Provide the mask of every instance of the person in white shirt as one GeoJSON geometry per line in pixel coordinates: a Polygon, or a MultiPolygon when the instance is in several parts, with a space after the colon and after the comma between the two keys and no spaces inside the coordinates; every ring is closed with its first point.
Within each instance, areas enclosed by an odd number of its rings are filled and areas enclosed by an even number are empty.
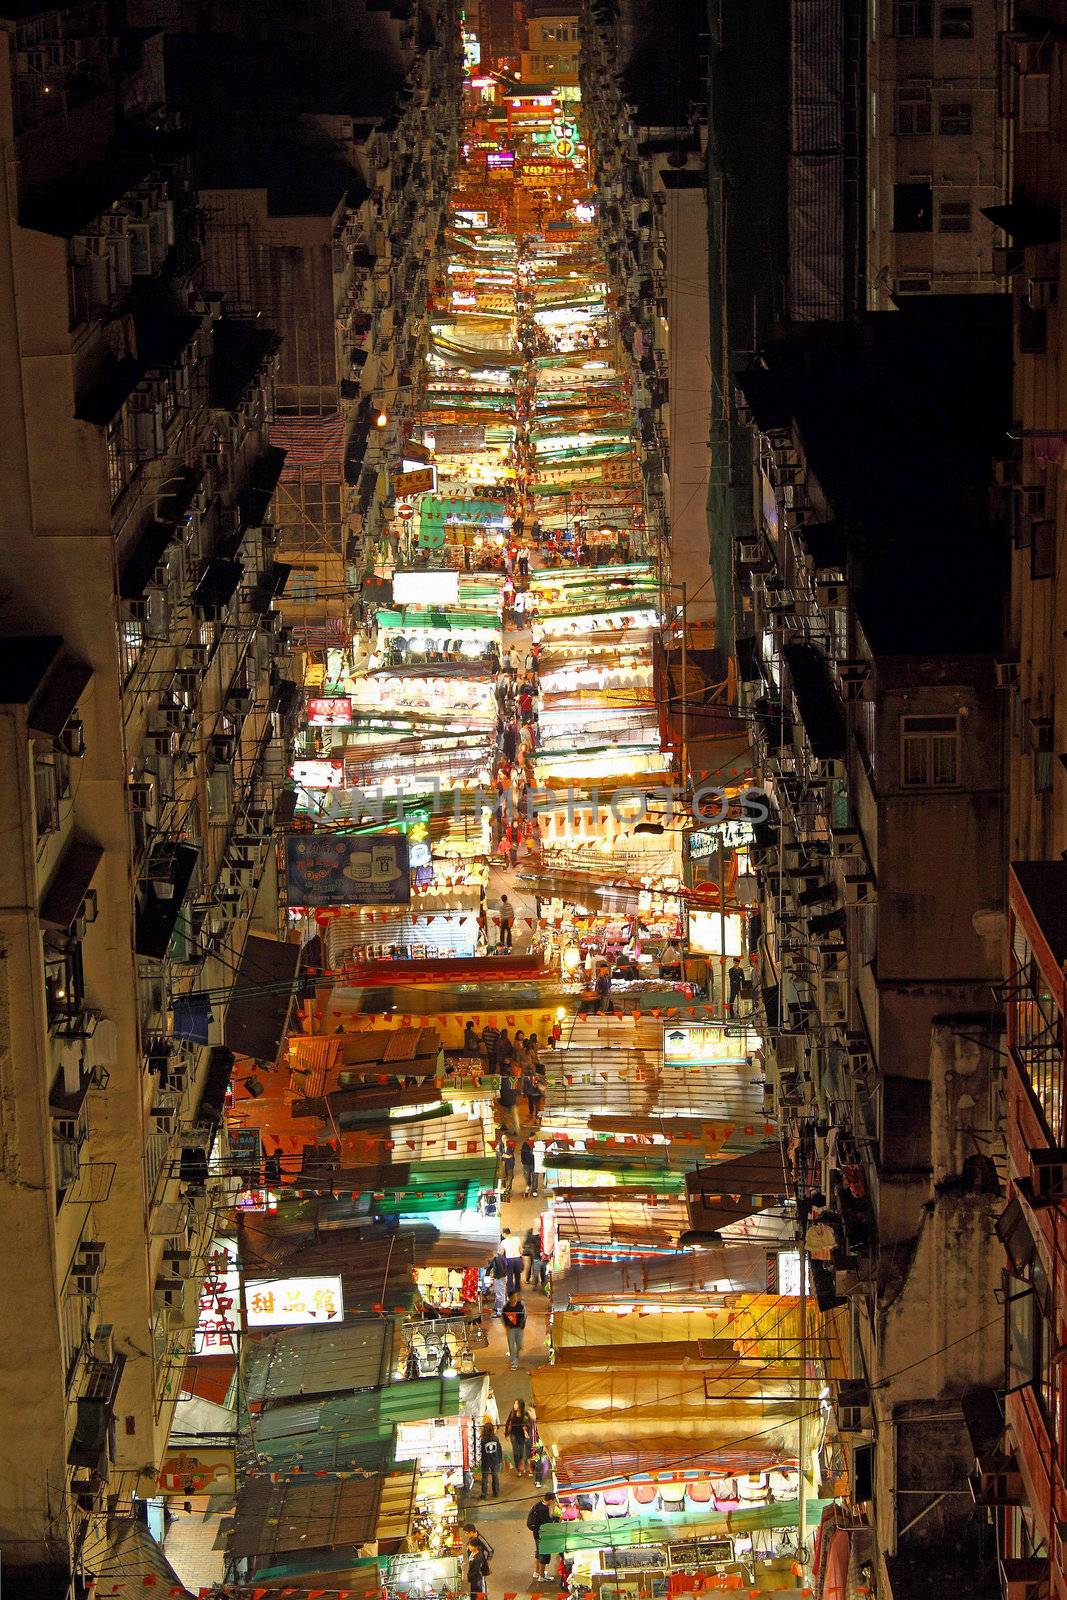
{"type": "Polygon", "coordinates": [[[519,1292],[524,1264],[520,1239],[508,1229],[503,1229],[501,1241],[501,1249],[507,1265],[507,1285],[509,1294],[519,1292]]]}

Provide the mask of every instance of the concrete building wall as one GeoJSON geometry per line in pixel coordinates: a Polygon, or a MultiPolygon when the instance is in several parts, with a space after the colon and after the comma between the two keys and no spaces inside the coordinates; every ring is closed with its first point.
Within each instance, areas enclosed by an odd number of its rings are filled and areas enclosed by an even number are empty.
{"type": "Polygon", "coordinates": [[[877,0],[870,18],[866,97],[867,203],[867,302],[869,309],[891,309],[894,294],[984,292],[1003,286],[1004,278],[994,265],[995,229],[981,211],[1004,201],[1007,179],[1007,128],[999,114],[997,77],[998,37],[1009,25],[1007,0],[974,0],[962,6],[934,0],[877,0]]]}

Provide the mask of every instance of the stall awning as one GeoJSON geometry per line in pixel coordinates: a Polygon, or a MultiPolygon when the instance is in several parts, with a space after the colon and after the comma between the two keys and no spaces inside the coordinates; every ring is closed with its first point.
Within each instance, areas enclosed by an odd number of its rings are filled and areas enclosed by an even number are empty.
{"type": "Polygon", "coordinates": [[[268,1558],[276,1553],[306,1550],[312,1538],[318,1548],[328,1549],[341,1545],[359,1547],[375,1540],[390,1543],[408,1536],[413,1509],[415,1478],[414,1468],[404,1465],[394,1468],[388,1477],[376,1475],[365,1478],[329,1478],[312,1482],[293,1480],[274,1484],[266,1475],[246,1480],[240,1491],[229,1550],[231,1556],[268,1558]]]}
{"type": "Polygon", "coordinates": [[[703,1231],[716,1232],[780,1202],[788,1192],[781,1150],[777,1143],[769,1143],[751,1152],[690,1173],[687,1179],[689,1211],[692,1228],[703,1231]]]}
{"type": "Polygon", "coordinates": [[[251,934],[246,941],[226,1014],[225,1041],[228,1048],[238,1053],[272,1065],[277,1061],[292,1005],[301,954],[300,946],[251,934]]]}
{"type": "MultiPolygon", "coordinates": [[[[659,1513],[600,1521],[584,1521],[548,1524],[542,1531],[540,1545],[543,1554],[556,1554],[578,1550],[668,1543],[672,1538],[721,1537],[763,1529],[790,1528],[799,1526],[799,1501],[793,1500],[743,1508],[727,1514],[659,1513]]],[[[807,1504],[807,1516],[817,1520],[828,1501],[812,1500],[807,1504]]]]}
{"type": "Polygon", "coordinates": [[[69,930],[79,915],[104,852],[102,846],[93,841],[75,838],[68,846],[57,867],[43,901],[40,912],[40,921],[44,926],[65,932],[69,930]]]}

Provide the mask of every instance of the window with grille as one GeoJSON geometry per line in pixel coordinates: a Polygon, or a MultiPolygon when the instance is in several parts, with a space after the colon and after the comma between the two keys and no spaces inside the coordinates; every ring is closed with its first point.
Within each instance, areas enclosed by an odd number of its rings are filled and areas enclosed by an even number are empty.
{"type": "Polygon", "coordinates": [[[913,136],[931,133],[932,111],[930,89],[906,85],[897,87],[894,92],[894,132],[901,136],[913,136]]]}
{"type": "Polygon", "coordinates": [[[957,716],[911,715],[902,717],[901,740],[901,786],[912,788],[939,788],[956,786],[959,781],[959,722],[957,716]]]}
{"type": "Polygon", "coordinates": [[[932,33],[932,7],[931,0],[895,0],[893,15],[894,19],[894,32],[896,36],[906,38],[930,38],[932,33]]]}
{"type": "Polygon", "coordinates": [[[974,18],[972,5],[943,5],[940,14],[940,37],[944,40],[968,40],[974,37],[974,18]]]}
{"type": "Polygon", "coordinates": [[[972,207],[970,201],[941,201],[938,222],[939,231],[943,233],[970,233],[972,225],[972,207]]]}
{"type": "Polygon", "coordinates": [[[969,136],[972,132],[972,106],[970,102],[943,102],[940,108],[939,126],[941,134],[947,136],[969,136]]]}

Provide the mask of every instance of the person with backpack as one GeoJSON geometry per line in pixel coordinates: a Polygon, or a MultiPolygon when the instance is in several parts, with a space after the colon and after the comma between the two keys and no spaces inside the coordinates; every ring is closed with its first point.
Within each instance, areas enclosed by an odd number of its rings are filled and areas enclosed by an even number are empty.
{"type": "Polygon", "coordinates": [[[493,1498],[499,1497],[499,1475],[503,1452],[494,1424],[487,1420],[483,1425],[480,1441],[479,1454],[481,1474],[481,1500],[486,1499],[488,1486],[491,1481],[493,1498]]]}
{"type": "Polygon", "coordinates": [[[533,1536],[534,1544],[534,1578],[542,1580],[546,1577],[549,1558],[548,1554],[542,1554],[540,1541],[542,1530],[548,1523],[561,1521],[555,1497],[552,1493],[546,1493],[533,1506],[528,1514],[526,1524],[533,1536]]]}
{"type": "Polygon", "coordinates": [[[514,1135],[519,1135],[520,1129],[518,1102],[519,1096],[519,1087],[517,1081],[505,1068],[500,1074],[500,1084],[498,1099],[502,1124],[514,1135]]]}

